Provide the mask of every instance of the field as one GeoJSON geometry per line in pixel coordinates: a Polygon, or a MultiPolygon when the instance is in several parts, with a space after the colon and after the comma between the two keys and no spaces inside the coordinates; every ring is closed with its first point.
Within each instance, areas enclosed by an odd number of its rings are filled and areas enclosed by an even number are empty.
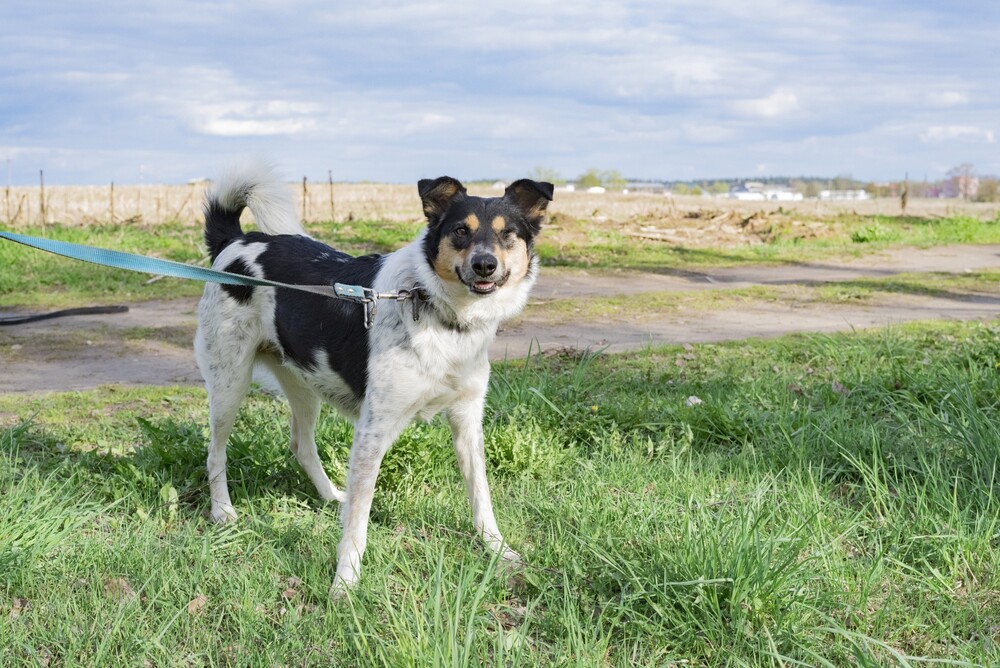
{"type": "MultiPolygon", "coordinates": [[[[551,218],[537,246],[544,267],[667,273],[707,267],[826,260],[860,256],[891,247],[1000,243],[1000,206],[949,200],[914,200],[902,216],[895,200],[844,202],[759,203],[647,194],[589,194],[558,191],[551,207],[551,218]]],[[[13,188],[9,193],[5,229],[204,265],[200,204],[206,184],[183,186],[115,186],[113,216],[108,187],[47,187],[46,210],[42,224],[39,188],[13,188]]],[[[56,306],[199,295],[200,285],[178,281],[149,281],[148,277],[121,271],[101,270],[4,243],[0,245],[0,307],[56,306]]],[[[409,242],[423,226],[415,186],[368,184],[334,184],[335,217],[331,219],[328,184],[310,185],[304,215],[310,233],[351,253],[386,252],[409,242]]],[[[488,186],[472,186],[471,192],[485,195],[499,194],[488,186]]],[[[298,208],[302,209],[302,188],[295,187],[298,208]]]]}
{"type": "MultiPolygon", "coordinates": [[[[623,354],[562,350],[495,365],[486,414],[487,451],[498,522],[526,566],[506,571],[476,542],[445,422],[410,426],[382,465],[361,586],[342,602],[328,598],[339,534],[338,507],[320,502],[287,447],[285,404],[261,389],[245,404],[230,448],[230,476],[240,522],[220,528],[207,521],[205,392],[196,386],[137,387],[105,386],[80,392],[0,394],[0,665],[183,665],[838,666],[995,665],[1000,663],[1000,330],[997,322],[932,322],[842,334],[647,348],[623,354]]],[[[712,200],[558,193],[540,251],[547,272],[664,274],[721,266],[796,265],[804,260],[829,262],[903,246],[1000,243],[1000,218],[995,207],[912,201],[905,218],[893,202],[866,202],[867,209],[750,207],[712,200]]],[[[123,198],[110,221],[97,188],[85,214],[83,197],[51,188],[46,224],[24,212],[9,227],[190,262],[202,262],[196,213],[199,185],[163,189],[148,186],[134,210],[123,198]]],[[[0,307],[34,307],[171,297],[192,300],[198,285],[87,268],[0,242],[0,307]]],[[[312,185],[310,230],[355,252],[395,249],[420,229],[413,187],[335,185],[336,221],[322,211],[325,184],[312,185]]],[[[735,305],[808,296],[824,304],[874,299],[885,291],[997,293],[995,271],[948,275],[915,274],[854,283],[719,291],[701,299],[735,305]]],[[[600,294],[550,309],[567,326],[599,318],[637,319],[643,316],[600,294]]],[[[321,420],[318,441],[332,479],[342,482],[351,426],[329,412],[321,420]]],[[[666,311],[676,307],[676,298],[657,294],[645,308],[666,311]]],[[[0,337],[0,364],[17,354],[0,337]]]]}

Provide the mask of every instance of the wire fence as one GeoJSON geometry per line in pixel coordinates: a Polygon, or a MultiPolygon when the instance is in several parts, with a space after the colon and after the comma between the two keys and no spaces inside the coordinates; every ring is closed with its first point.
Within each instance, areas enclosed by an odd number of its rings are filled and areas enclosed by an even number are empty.
{"type": "MultiPolygon", "coordinates": [[[[168,222],[195,225],[202,224],[202,207],[205,194],[211,183],[206,180],[183,185],[121,185],[113,183],[102,186],[53,186],[49,185],[4,187],[0,204],[0,221],[13,228],[37,227],[52,224],[75,226],[128,223],[154,225],[168,222]]],[[[294,196],[296,210],[304,222],[367,220],[416,220],[423,216],[415,185],[335,183],[331,181],[313,183],[304,179],[301,183],[289,184],[294,196]]]]}
{"type": "MultiPolygon", "coordinates": [[[[0,205],[0,220],[6,227],[16,229],[56,224],[74,226],[124,223],[154,225],[171,222],[192,225],[202,225],[202,203],[210,182],[202,181],[181,185],[156,185],[50,186],[41,178],[38,186],[8,186],[3,189],[0,205]]],[[[807,218],[822,218],[840,213],[897,215],[901,213],[899,198],[886,198],[852,202],[822,202],[814,199],[797,202],[742,202],[720,198],[648,193],[613,193],[595,194],[557,190],[550,212],[578,219],[622,221],[647,217],[683,218],[699,211],[732,211],[745,214],[757,212],[790,211],[807,218]]],[[[415,185],[310,181],[304,178],[301,182],[289,183],[300,218],[306,222],[349,222],[354,220],[419,221],[423,216],[415,185]]],[[[905,211],[907,215],[935,218],[965,215],[994,221],[1000,211],[998,203],[980,203],[951,199],[910,199],[905,211]]],[[[488,184],[470,184],[469,193],[483,196],[502,195],[502,188],[488,184]]]]}

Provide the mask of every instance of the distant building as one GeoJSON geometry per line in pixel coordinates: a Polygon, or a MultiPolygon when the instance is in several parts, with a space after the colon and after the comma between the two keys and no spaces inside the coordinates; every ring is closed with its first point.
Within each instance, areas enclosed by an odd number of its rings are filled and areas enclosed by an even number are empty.
{"type": "Polygon", "coordinates": [[[587,188],[586,192],[593,194],[601,194],[606,192],[605,188],[601,186],[594,186],[587,188]]]}
{"type": "Polygon", "coordinates": [[[641,181],[631,181],[627,183],[625,190],[632,193],[648,193],[663,194],[669,192],[669,189],[666,184],[661,182],[641,181]]]}
{"type": "Polygon", "coordinates": [[[788,186],[783,185],[767,184],[752,181],[748,181],[731,187],[726,197],[742,201],[800,201],[804,199],[803,194],[792,189],[788,186]]]}
{"type": "Polygon", "coordinates": [[[863,189],[852,189],[848,190],[821,190],[818,196],[820,200],[827,201],[852,201],[867,200],[871,199],[870,193],[863,189]]]}

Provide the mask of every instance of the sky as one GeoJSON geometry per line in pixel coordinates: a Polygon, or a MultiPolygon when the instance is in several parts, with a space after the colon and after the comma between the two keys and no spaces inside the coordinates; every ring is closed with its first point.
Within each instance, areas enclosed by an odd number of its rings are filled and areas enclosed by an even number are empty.
{"type": "Polygon", "coordinates": [[[212,176],[236,159],[251,157],[269,159],[290,179],[407,182],[447,174],[463,180],[520,178],[543,166],[571,180],[591,168],[617,170],[628,178],[686,180],[732,177],[850,175],[861,180],[938,179],[960,163],[972,163],[979,174],[1000,174],[1000,3],[995,0],[829,2],[820,0],[754,1],[692,0],[637,2],[521,0],[499,2],[171,1],[7,0],[0,21],[0,162],[9,184],[35,184],[44,169],[46,184],[171,183],[212,176]]]}

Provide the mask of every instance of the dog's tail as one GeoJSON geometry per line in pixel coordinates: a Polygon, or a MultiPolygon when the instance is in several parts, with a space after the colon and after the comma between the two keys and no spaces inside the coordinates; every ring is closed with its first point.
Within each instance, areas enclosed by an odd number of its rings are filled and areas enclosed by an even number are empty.
{"type": "Polygon", "coordinates": [[[249,207],[260,230],[271,235],[306,235],[296,213],[290,187],[281,181],[272,166],[262,162],[248,162],[229,168],[206,195],[204,206],[205,220],[205,241],[213,261],[230,240],[243,234],[240,222],[240,215],[245,207],[249,207]]]}

